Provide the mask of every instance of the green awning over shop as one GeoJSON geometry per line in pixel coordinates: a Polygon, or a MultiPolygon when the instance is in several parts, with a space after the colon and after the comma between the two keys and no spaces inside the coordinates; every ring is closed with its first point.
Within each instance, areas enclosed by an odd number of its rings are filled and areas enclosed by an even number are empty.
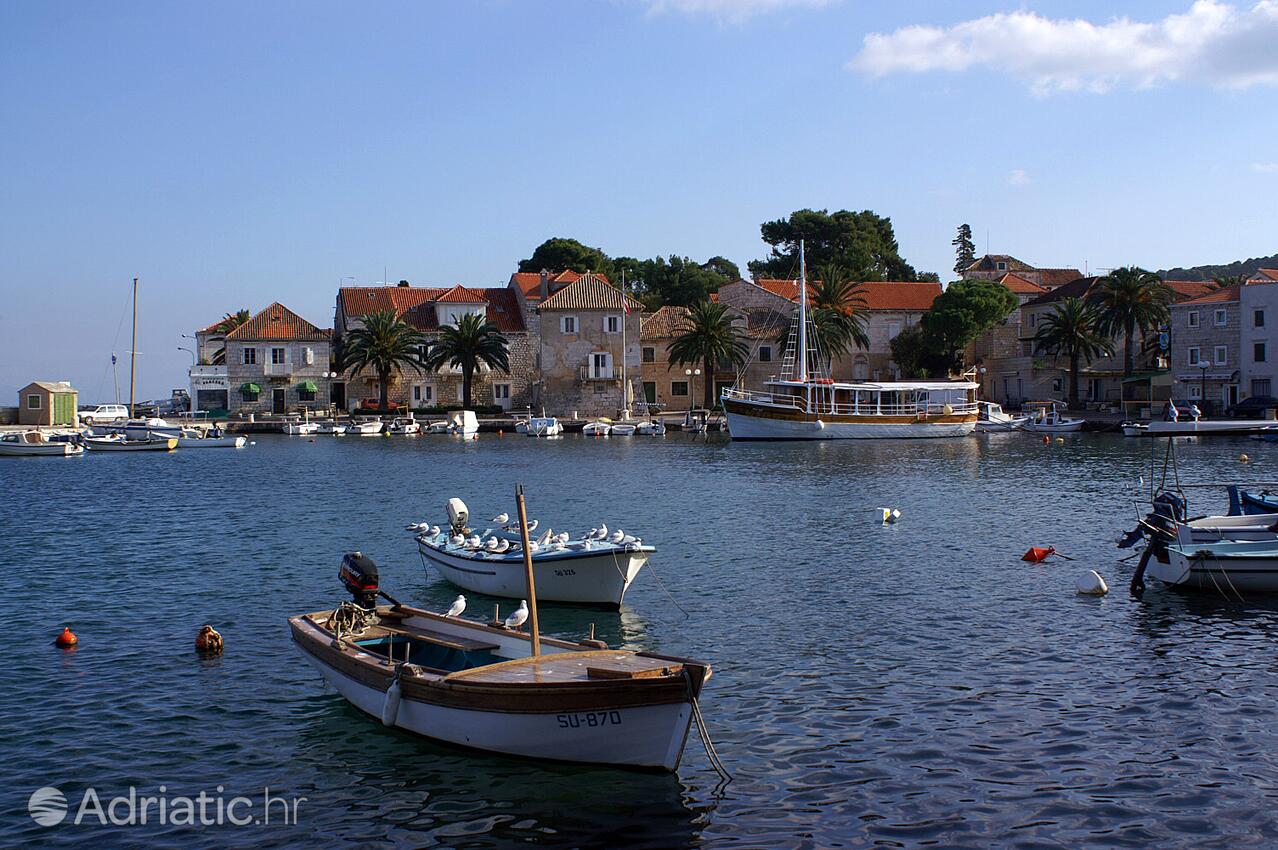
{"type": "Polygon", "coordinates": [[[248,382],[241,384],[240,389],[241,393],[252,394],[261,394],[261,386],[256,383],[251,382],[248,382]]]}
{"type": "Polygon", "coordinates": [[[298,388],[300,391],[311,392],[313,393],[318,391],[317,385],[314,381],[308,380],[304,380],[298,384],[298,388]]]}

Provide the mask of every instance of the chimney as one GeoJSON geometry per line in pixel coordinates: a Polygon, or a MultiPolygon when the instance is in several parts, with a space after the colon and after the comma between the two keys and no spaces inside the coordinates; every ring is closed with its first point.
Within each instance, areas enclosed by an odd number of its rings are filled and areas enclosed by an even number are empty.
{"type": "Polygon", "coordinates": [[[407,280],[400,280],[398,283],[398,287],[403,288],[408,288],[410,285],[407,280]]]}
{"type": "Polygon", "coordinates": [[[540,272],[539,295],[539,299],[544,300],[549,297],[549,274],[548,270],[544,269],[540,272]]]}

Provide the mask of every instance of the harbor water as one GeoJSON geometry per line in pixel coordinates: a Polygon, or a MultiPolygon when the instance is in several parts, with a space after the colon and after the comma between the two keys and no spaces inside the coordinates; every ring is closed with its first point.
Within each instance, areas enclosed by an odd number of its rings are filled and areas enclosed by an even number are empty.
{"type": "MultiPolygon", "coordinates": [[[[1278,844],[1277,601],[1173,592],[1154,583],[1140,601],[1126,593],[1135,559],[1122,562],[1114,540],[1134,524],[1141,479],[1149,483],[1152,441],[1080,434],[1046,445],[1029,434],[1002,434],[940,441],[744,444],[672,434],[663,438],[295,438],[261,436],[246,450],[94,455],[65,459],[2,459],[0,736],[1,847],[592,847],[707,848],[964,847],[1272,847],[1278,844]],[[341,553],[358,548],[380,564],[385,588],[400,599],[443,611],[459,591],[423,568],[406,523],[443,520],[445,499],[460,495],[478,520],[512,510],[515,483],[525,484],[532,518],[576,536],[603,522],[659,547],[618,612],[549,605],[540,614],[544,632],[579,639],[592,625],[610,645],[706,659],[715,669],[701,701],[711,735],[734,780],[722,788],[694,732],[678,775],[654,775],[473,754],[389,730],[346,704],[292,648],[285,618],[339,603],[341,553]],[[106,805],[133,790],[140,796],[249,798],[252,823],[130,823],[72,822],[90,789],[106,805]],[[27,811],[33,791],[59,788],[70,807],[62,823],[41,827],[27,811]],[[202,660],[191,647],[205,622],[225,635],[225,655],[202,660]],[[1075,577],[1094,567],[1112,586],[1108,597],[1076,595],[1075,577]],[[1073,559],[1030,565],[1018,559],[1029,546],[1054,546],[1073,559]],[[72,652],[51,645],[64,625],[81,637],[72,652]],[[900,509],[896,525],[880,524],[880,507],[900,509]]],[[[1195,481],[1272,480],[1275,446],[1222,438],[1178,446],[1180,476],[1195,481]]],[[[1224,492],[1191,490],[1191,512],[1224,512],[1224,492]]],[[[471,595],[467,616],[488,619],[495,600],[471,595]]]]}

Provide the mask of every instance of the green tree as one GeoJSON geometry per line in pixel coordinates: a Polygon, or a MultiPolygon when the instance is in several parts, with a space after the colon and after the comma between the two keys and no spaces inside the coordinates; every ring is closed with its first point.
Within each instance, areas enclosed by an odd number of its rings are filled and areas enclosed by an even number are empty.
{"type": "Polygon", "coordinates": [[[808,265],[812,267],[836,263],[847,269],[856,280],[916,280],[916,270],[901,257],[890,218],[880,216],[869,210],[858,212],[803,209],[792,213],[786,218],[761,224],[761,239],[772,247],[767,259],[749,262],[749,269],[754,276],[791,278],[798,276],[800,239],[804,241],[808,265]]]}
{"type": "Polygon", "coordinates": [[[818,355],[828,366],[834,360],[847,354],[855,347],[864,350],[869,348],[869,339],[865,328],[867,307],[864,288],[861,283],[851,280],[843,267],[830,263],[817,268],[818,280],[810,286],[810,314],[815,338],[814,345],[818,355]]]}
{"type": "Polygon", "coordinates": [[[1078,388],[1080,361],[1090,362],[1095,359],[1113,352],[1112,342],[1100,328],[1101,318],[1095,305],[1077,297],[1067,297],[1058,303],[1052,312],[1041,316],[1035,336],[1035,351],[1054,355],[1065,354],[1069,363],[1069,378],[1068,401],[1070,407],[1077,407],[1079,395],[1078,388]]]}
{"type": "Polygon", "coordinates": [[[913,325],[905,328],[895,337],[889,341],[893,361],[906,379],[918,379],[928,377],[936,366],[936,358],[930,357],[925,342],[923,328],[919,325],[913,325]]]}
{"type": "Polygon", "coordinates": [[[701,265],[703,269],[713,273],[721,278],[725,282],[732,282],[741,279],[741,274],[738,265],[727,258],[720,256],[716,256],[711,258],[701,265]]]}
{"type": "Polygon", "coordinates": [[[343,340],[339,371],[354,373],[366,367],[372,367],[378,375],[380,410],[384,412],[388,406],[389,385],[392,375],[404,366],[421,366],[426,365],[419,352],[428,343],[425,335],[396,316],[393,310],[371,312],[364,317],[363,325],[348,332],[343,340]]]}
{"type": "MultiPolygon", "coordinates": [[[[241,309],[233,313],[226,313],[222,321],[214,328],[215,332],[224,335],[228,334],[246,323],[252,318],[248,309],[241,309]]],[[[221,365],[225,363],[226,351],[225,344],[212,355],[212,365],[221,365]]]]}
{"type": "Polygon", "coordinates": [[[1000,283],[984,280],[961,280],[950,283],[920,321],[926,343],[933,357],[932,371],[942,374],[962,369],[964,349],[986,330],[1005,319],[1018,305],[1018,298],[1000,283]]]}
{"type": "Polygon", "coordinates": [[[1115,270],[1095,283],[1088,294],[1087,301],[1096,308],[1099,331],[1112,338],[1123,337],[1124,377],[1130,376],[1134,369],[1134,339],[1137,329],[1145,340],[1169,319],[1173,293],[1157,275],[1133,266],[1115,270]]]}
{"type": "Polygon", "coordinates": [[[1223,274],[1217,274],[1212,276],[1212,282],[1208,287],[1208,291],[1216,291],[1228,288],[1232,286],[1241,286],[1246,284],[1247,276],[1240,274],[1233,275],[1223,274]]]}
{"type": "Polygon", "coordinates": [[[694,364],[703,366],[705,408],[715,408],[714,387],[715,367],[722,362],[736,367],[745,362],[749,352],[748,344],[734,324],[726,306],[707,301],[692,304],[680,333],[668,346],[670,362],[679,365],[694,364]]]}
{"type": "Polygon", "coordinates": [[[965,271],[975,260],[975,249],[970,225],[964,223],[959,226],[956,237],[951,244],[956,248],[956,263],[954,267],[955,273],[961,277],[965,271]]]}
{"type": "Polygon", "coordinates": [[[713,258],[705,263],[698,263],[690,258],[672,255],[668,258],[659,257],[642,261],[631,258],[619,258],[614,262],[619,271],[624,270],[627,288],[643,301],[647,309],[655,309],[663,305],[690,306],[705,300],[723,284],[740,279],[735,264],[721,257],[713,258]]]}
{"type": "Polygon", "coordinates": [[[446,365],[461,368],[463,380],[463,408],[471,409],[472,381],[474,373],[481,363],[492,369],[509,372],[509,342],[494,324],[479,314],[466,314],[459,317],[456,323],[443,326],[440,330],[438,339],[431,345],[424,362],[428,368],[436,370],[446,365]]]}
{"type": "Polygon", "coordinates": [[[531,257],[520,262],[517,270],[523,272],[539,272],[545,269],[555,274],[567,270],[579,272],[593,272],[602,274],[611,281],[614,276],[614,268],[612,260],[600,249],[587,246],[572,238],[555,237],[548,239],[536,248],[531,257]]]}

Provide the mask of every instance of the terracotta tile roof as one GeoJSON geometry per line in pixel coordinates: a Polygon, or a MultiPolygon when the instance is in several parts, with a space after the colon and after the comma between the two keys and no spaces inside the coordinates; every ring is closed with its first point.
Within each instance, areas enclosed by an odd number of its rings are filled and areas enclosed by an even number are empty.
{"type": "Polygon", "coordinates": [[[976,271],[997,271],[997,263],[1002,261],[1005,265],[1004,271],[1034,271],[1033,267],[1009,255],[987,254],[974,260],[969,266],[965,268],[963,272],[976,271]]]}
{"type": "Polygon", "coordinates": [[[196,331],[195,334],[211,333],[216,332],[220,325],[227,320],[223,317],[216,320],[210,324],[196,331]]]}
{"type": "Polygon", "coordinates": [[[1047,291],[1046,288],[1013,273],[1007,273],[998,282],[1002,284],[1010,291],[1017,294],[1029,294],[1038,295],[1047,291]]]}
{"type": "Polygon", "coordinates": [[[339,299],[344,315],[350,318],[358,318],[372,312],[392,310],[401,318],[420,330],[429,331],[439,328],[434,304],[440,303],[486,303],[486,318],[491,321],[503,332],[522,332],[526,330],[513,290],[503,287],[476,289],[456,285],[449,288],[427,287],[350,287],[339,290],[339,299]]]}
{"type": "Polygon", "coordinates": [[[1044,268],[1037,270],[1041,287],[1048,289],[1053,289],[1083,277],[1081,270],[1074,268],[1044,268]]]}
{"type": "Polygon", "coordinates": [[[744,312],[748,323],[743,334],[748,338],[752,339],[775,340],[791,325],[794,317],[768,308],[754,308],[744,312]]]}
{"type": "MultiPolygon", "coordinates": [[[[538,300],[540,296],[540,272],[517,272],[512,274],[510,283],[521,291],[526,299],[533,300],[538,300]]],[[[558,289],[576,281],[584,275],[571,270],[565,270],[549,277],[550,290],[552,294],[558,289]]],[[[607,281],[608,277],[597,272],[595,276],[607,281]]]]}
{"type": "MultiPolygon", "coordinates": [[[[612,285],[603,277],[592,273],[588,273],[581,276],[574,282],[560,289],[542,302],[540,309],[556,311],[571,310],[611,310],[618,311],[623,309],[622,294],[618,288],[612,285]]],[[[625,296],[631,312],[642,311],[642,304],[629,295],[625,296]]]]}
{"type": "Polygon", "coordinates": [[[432,300],[445,303],[470,303],[474,304],[487,303],[485,293],[459,285],[455,285],[432,300]]]}
{"type": "MultiPolygon", "coordinates": [[[[868,310],[895,311],[927,311],[942,291],[941,284],[936,282],[861,281],[862,294],[868,310]]],[[[798,280],[759,278],[753,282],[767,291],[791,301],[798,300],[798,280]]],[[[808,295],[811,300],[814,293],[814,281],[808,283],[808,295]]]]}
{"type": "Polygon", "coordinates": [[[1260,268],[1249,278],[1250,280],[1263,279],[1278,282],[1278,269],[1260,268]]]}
{"type": "Polygon", "coordinates": [[[1050,290],[1026,303],[1026,307],[1057,302],[1069,297],[1076,297],[1081,298],[1085,297],[1099,278],[1097,275],[1078,279],[1050,290]]]}
{"type": "Polygon", "coordinates": [[[1191,305],[1235,302],[1240,300],[1241,286],[1233,285],[1208,292],[1202,295],[1177,301],[1178,306],[1183,305],[1191,305]]]}
{"type": "Polygon", "coordinates": [[[272,340],[327,341],[331,336],[331,330],[318,328],[279,303],[275,302],[256,314],[246,323],[237,328],[227,335],[227,339],[242,340],[272,340]]]}
{"type": "Polygon", "coordinates": [[[1178,303],[1188,299],[1196,298],[1208,292],[1212,285],[1212,281],[1189,281],[1167,280],[1164,284],[1172,289],[1175,294],[1174,301],[1178,303]]]}
{"type": "Polygon", "coordinates": [[[670,339],[678,335],[689,313],[688,307],[667,305],[650,314],[646,314],[642,317],[640,337],[641,341],[670,339]]]}

